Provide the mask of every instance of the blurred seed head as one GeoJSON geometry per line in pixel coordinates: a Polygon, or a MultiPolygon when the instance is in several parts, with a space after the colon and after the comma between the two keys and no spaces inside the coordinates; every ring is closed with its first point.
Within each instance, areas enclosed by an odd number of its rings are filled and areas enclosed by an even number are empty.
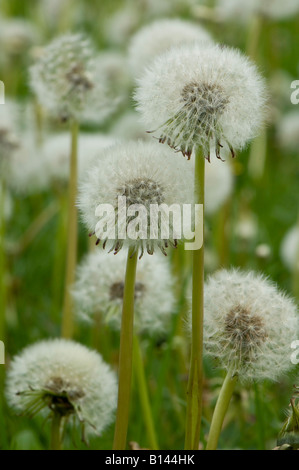
{"type": "Polygon", "coordinates": [[[58,339],[39,342],[27,347],[17,356],[12,361],[7,375],[6,394],[9,405],[14,408],[16,412],[31,416],[40,412],[44,414],[58,411],[65,419],[75,416],[79,422],[84,423],[88,434],[101,434],[106,427],[111,423],[116,406],[117,388],[115,375],[97,352],[90,350],[81,344],[68,340],[58,339]]]}
{"type": "MultiPolygon", "coordinates": [[[[97,313],[102,317],[105,323],[118,330],[120,330],[126,262],[126,254],[123,250],[116,256],[111,256],[103,251],[97,251],[88,255],[77,268],[77,279],[72,292],[75,303],[77,314],[80,319],[92,321],[97,313]]],[[[169,264],[167,259],[161,255],[153,257],[146,254],[138,264],[135,288],[135,328],[138,333],[160,334],[169,329],[171,316],[174,312],[173,281],[169,264]]]]}
{"type": "Polygon", "coordinates": [[[145,70],[157,56],[167,51],[172,47],[182,45],[196,43],[211,44],[213,41],[209,33],[202,27],[192,22],[179,19],[159,19],[152,23],[141,28],[131,39],[129,47],[129,62],[131,69],[132,76],[135,78],[140,77],[145,70]]]}
{"type": "Polygon", "coordinates": [[[64,121],[71,119],[81,120],[87,110],[91,113],[92,109],[97,109],[98,114],[102,108],[106,118],[106,111],[107,105],[105,85],[96,73],[93,48],[89,40],[78,34],[67,34],[56,39],[45,48],[39,60],[30,68],[31,87],[41,105],[52,115],[64,121]]]}

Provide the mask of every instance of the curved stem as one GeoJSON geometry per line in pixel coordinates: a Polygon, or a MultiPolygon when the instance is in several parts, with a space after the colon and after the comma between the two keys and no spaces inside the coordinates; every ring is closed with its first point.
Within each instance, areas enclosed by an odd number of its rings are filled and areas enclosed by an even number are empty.
{"type": "MultiPolygon", "coordinates": [[[[199,445],[202,409],[203,366],[202,360],[203,354],[203,325],[204,303],[204,243],[200,249],[193,251],[193,269],[192,292],[192,329],[191,356],[187,396],[186,434],[185,439],[185,449],[192,450],[197,450],[199,445]]],[[[196,153],[195,172],[195,204],[200,204],[204,206],[205,194],[205,159],[199,148],[196,153]]],[[[197,222],[201,225],[194,228],[197,234],[203,228],[203,219],[197,222]]]]}
{"type": "Polygon", "coordinates": [[[237,380],[237,376],[233,377],[231,371],[229,371],[225,379],[220,392],[214,412],[210,429],[206,450],[216,450],[218,445],[219,436],[220,436],[223,423],[237,380]]]}
{"type": "Polygon", "coordinates": [[[61,450],[61,425],[62,417],[60,413],[54,412],[52,417],[51,430],[51,435],[50,450],[61,450]]]}
{"type": "Polygon", "coordinates": [[[73,121],[71,127],[71,147],[70,170],[69,192],[68,225],[68,239],[66,265],[66,275],[64,299],[62,323],[62,336],[65,338],[71,338],[73,335],[73,304],[70,289],[74,282],[75,278],[75,273],[77,258],[77,245],[78,231],[76,199],[77,197],[77,164],[78,142],[79,124],[75,121],[73,121]]]}
{"type": "Polygon", "coordinates": [[[139,339],[135,333],[133,343],[134,364],[135,370],[138,386],[138,390],[139,394],[143,413],[143,417],[145,424],[148,436],[150,447],[153,450],[159,450],[151,409],[146,380],[142,355],[139,339]]]}
{"type": "Polygon", "coordinates": [[[113,450],[125,450],[126,444],[128,424],[131,392],[132,372],[133,340],[134,303],[135,291],[135,283],[137,263],[138,251],[131,248],[128,252],[124,291],[121,328],[120,341],[119,364],[119,378],[117,414],[114,437],[113,450]]]}

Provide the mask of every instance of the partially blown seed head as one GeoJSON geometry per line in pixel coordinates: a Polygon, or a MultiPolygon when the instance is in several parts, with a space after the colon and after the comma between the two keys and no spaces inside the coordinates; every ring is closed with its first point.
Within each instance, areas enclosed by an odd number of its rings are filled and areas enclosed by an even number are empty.
{"type": "MultiPolygon", "coordinates": [[[[52,114],[64,121],[74,118],[79,119],[81,114],[90,103],[89,98],[96,85],[94,73],[94,54],[90,42],[79,34],[68,34],[56,39],[46,47],[37,63],[31,67],[30,72],[32,89],[41,105],[52,114]]],[[[103,97],[103,92],[98,94],[103,97]]]]}

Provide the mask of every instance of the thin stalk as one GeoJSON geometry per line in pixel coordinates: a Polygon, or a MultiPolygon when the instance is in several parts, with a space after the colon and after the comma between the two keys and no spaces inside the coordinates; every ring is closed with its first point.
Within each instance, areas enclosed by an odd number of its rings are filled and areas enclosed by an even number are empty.
{"type": "Polygon", "coordinates": [[[58,322],[61,314],[61,306],[63,294],[64,275],[66,259],[67,237],[67,198],[64,192],[58,192],[57,197],[59,208],[59,212],[55,240],[55,248],[52,272],[52,288],[51,290],[52,294],[51,317],[54,322],[58,322]]]}
{"type": "MultiPolygon", "coordinates": [[[[297,248],[295,255],[295,263],[293,273],[293,280],[292,278],[293,286],[293,292],[295,297],[299,302],[299,243],[298,241],[297,248]]],[[[299,230],[299,218],[298,216],[297,226],[298,232],[299,230]]]]}
{"type": "Polygon", "coordinates": [[[255,15],[251,22],[249,26],[246,48],[247,55],[255,62],[258,58],[259,44],[264,23],[264,19],[263,19],[262,15],[255,15]]]}
{"type": "Polygon", "coordinates": [[[0,340],[4,341],[5,333],[5,324],[6,302],[6,268],[5,239],[5,204],[6,190],[6,186],[3,180],[0,180],[0,340]]]}
{"type": "Polygon", "coordinates": [[[140,397],[141,405],[143,413],[143,417],[146,429],[148,436],[150,448],[153,450],[159,450],[153,419],[148,391],[141,349],[139,339],[135,333],[133,340],[133,360],[137,382],[138,388],[138,392],[140,397]]]}
{"type": "MultiPolygon", "coordinates": [[[[6,263],[5,240],[5,202],[6,186],[4,181],[0,179],[0,341],[6,342],[6,263]]],[[[4,423],[5,410],[4,409],[5,405],[4,396],[5,366],[2,364],[0,364],[0,422],[4,423]]],[[[4,444],[6,439],[5,432],[0,433],[0,448],[4,448],[4,444]]]]}
{"type": "Polygon", "coordinates": [[[217,402],[214,412],[210,429],[206,450],[216,450],[218,445],[219,438],[223,424],[224,419],[229,406],[230,401],[237,381],[237,376],[233,377],[231,371],[229,371],[223,383],[217,402]]]}
{"type": "Polygon", "coordinates": [[[264,411],[264,407],[261,399],[260,392],[259,384],[255,383],[254,386],[255,409],[256,410],[257,434],[258,446],[259,450],[265,450],[266,445],[265,444],[265,426],[264,411]]]}
{"type": "Polygon", "coordinates": [[[138,250],[135,251],[134,248],[130,248],[128,252],[125,280],[123,303],[120,339],[119,366],[119,376],[118,401],[116,421],[114,437],[113,450],[125,450],[126,446],[130,404],[131,391],[132,373],[133,341],[134,304],[135,292],[135,284],[137,264],[138,250]]]}
{"type": "MultiPolygon", "coordinates": [[[[199,445],[202,409],[203,368],[203,332],[204,298],[204,243],[201,248],[193,251],[193,268],[192,291],[192,328],[191,351],[191,356],[187,394],[186,430],[185,443],[185,449],[192,450],[197,450],[199,445]]],[[[195,204],[200,204],[204,206],[205,196],[205,159],[199,148],[196,153],[195,170],[195,204]]],[[[201,225],[195,228],[197,235],[203,227],[204,220],[197,221],[201,225]]]]}
{"type": "Polygon", "coordinates": [[[51,435],[50,450],[61,450],[61,426],[62,416],[59,412],[54,412],[52,417],[51,430],[51,435]]]}
{"type": "Polygon", "coordinates": [[[74,282],[75,278],[75,273],[77,258],[78,220],[76,203],[77,193],[77,164],[79,124],[74,120],[71,125],[71,146],[70,169],[69,191],[68,226],[68,233],[67,237],[68,243],[67,247],[66,268],[66,274],[64,300],[62,323],[62,337],[67,338],[71,338],[73,335],[74,324],[73,326],[73,304],[70,289],[74,282]]]}
{"type": "Polygon", "coordinates": [[[12,250],[12,254],[20,256],[30,245],[45,227],[52,219],[56,215],[58,211],[58,207],[56,202],[53,202],[41,212],[28,228],[12,250]]]}

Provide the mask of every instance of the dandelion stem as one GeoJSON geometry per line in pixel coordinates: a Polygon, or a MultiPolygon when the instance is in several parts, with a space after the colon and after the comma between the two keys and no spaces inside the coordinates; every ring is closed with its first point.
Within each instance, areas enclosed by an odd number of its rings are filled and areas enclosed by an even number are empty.
{"type": "Polygon", "coordinates": [[[78,142],[79,126],[77,122],[73,121],[71,125],[71,146],[70,169],[69,191],[68,226],[68,239],[66,263],[66,275],[64,299],[62,325],[62,337],[67,338],[71,338],[73,334],[73,304],[70,289],[74,282],[77,257],[77,241],[78,235],[76,199],[77,195],[77,164],[78,142]]]}
{"type": "MultiPolygon", "coordinates": [[[[204,305],[203,301],[204,297],[204,243],[201,248],[193,251],[193,269],[192,292],[192,327],[191,356],[188,385],[187,390],[187,405],[186,426],[185,449],[192,450],[197,450],[199,445],[202,408],[203,365],[202,361],[203,351],[203,315],[204,305]]],[[[194,203],[204,205],[205,193],[204,189],[205,181],[205,159],[199,148],[196,153],[195,172],[195,198],[194,203]]],[[[203,229],[203,220],[200,220],[195,228],[196,233],[199,234],[202,226],[203,229]]]]}
{"type": "Polygon", "coordinates": [[[143,417],[145,424],[148,436],[150,447],[153,450],[159,450],[153,419],[150,403],[147,387],[143,361],[141,349],[139,339],[135,333],[133,340],[133,351],[135,371],[136,376],[138,385],[138,390],[140,397],[141,405],[143,413],[143,417]]]}
{"type": "MultiPolygon", "coordinates": [[[[295,297],[299,302],[299,243],[297,243],[297,247],[295,255],[295,264],[293,272],[293,292],[295,297]]],[[[297,226],[298,232],[299,230],[299,218],[298,216],[297,226]]]]}
{"type": "Polygon", "coordinates": [[[51,438],[50,449],[53,450],[61,450],[61,426],[62,416],[59,412],[54,412],[52,417],[51,430],[51,438]]]}
{"type": "Polygon", "coordinates": [[[124,291],[120,340],[119,365],[119,376],[118,403],[113,448],[113,450],[125,450],[129,417],[130,400],[131,392],[132,370],[133,342],[134,299],[135,293],[135,283],[137,263],[138,251],[131,247],[128,252],[124,291]]]}
{"type": "Polygon", "coordinates": [[[0,180],[0,340],[4,340],[5,330],[5,319],[6,301],[6,297],[5,260],[6,256],[5,255],[5,206],[6,186],[3,180],[0,180]]]}
{"type": "Polygon", "coordinates": [[[237,381],[237,376],[233,377],[231,371],[228,371],[227,375],[223,383],[217,402],[214,412],[210,429],[206,450],[217,450],[218,442],[222,427],[225,416],[237,381]]]}
{"type": "Polygon", "coordinates": [[[264,25],[264,20],[262,15],[256,14],[258,15],[255,15],[251,22],[249,26],[247,42],[246,49],[247,54],[252,60],[256,61],[258,58],[258,51],[260,40],[261,33],[264,25]]]}

